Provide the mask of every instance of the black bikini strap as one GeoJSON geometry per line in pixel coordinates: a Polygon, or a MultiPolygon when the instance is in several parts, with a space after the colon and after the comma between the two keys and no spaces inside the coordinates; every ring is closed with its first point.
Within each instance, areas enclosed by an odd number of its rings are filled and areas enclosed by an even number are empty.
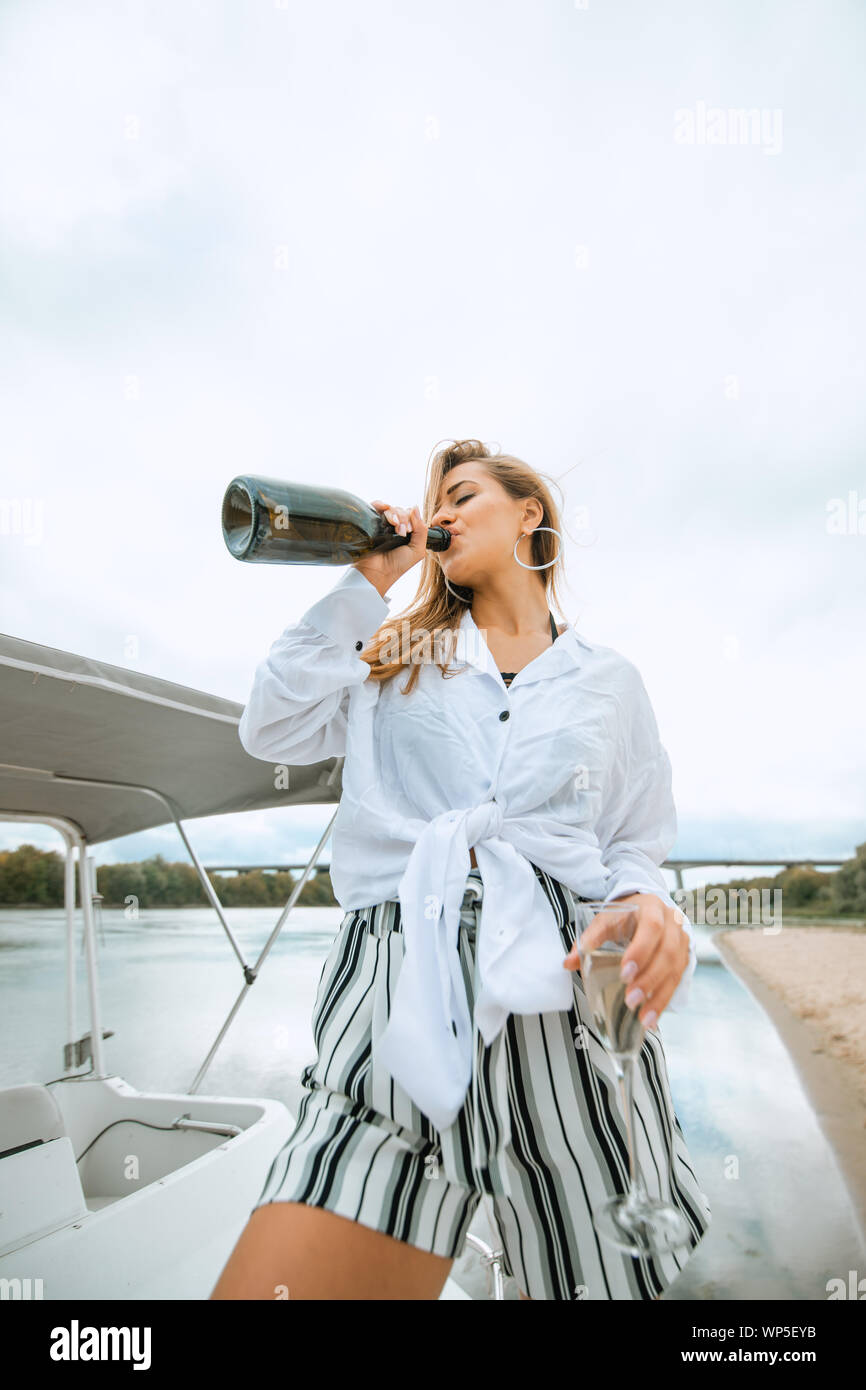
{"type": "Polygon", "coordinates": [[[549,609],[549,613],[551,628],[552,639],[554,643],[558,636],[555,622],[552,614],[549,609]]]}

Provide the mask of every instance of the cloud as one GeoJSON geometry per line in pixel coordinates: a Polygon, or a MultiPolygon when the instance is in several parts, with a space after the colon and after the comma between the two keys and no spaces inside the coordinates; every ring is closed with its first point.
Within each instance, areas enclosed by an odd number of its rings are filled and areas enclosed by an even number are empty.
{"type": "MultiPolygon", "coordinates": [[[[395,12],[391,5],[309,7],[212,3],[53,6],[32,1],[4,11],[0,91],[4,170],[0,233],[6,269],[0,363],[5,378],[5,499],[41,502],[44,540],[0,536],[3,630],[119,664],[134,635],[139,669],[244,701],[255,666],[277,635],[340,576],[329,569],[238,565],[222,546],[218,511],[227,482],[241,471],[308,480],[409,504],[420,499],[425,461],[435,440],[471,434],[492,440],[562,480],[567,538],[566,619],[636,662],[646,681],[672,761],[683,843],[742,818],[752,834],[798,816],[806,846],[825,824],[852,838],[866,810],[861,595],[865,536],[827,533],[828,500],[866,493],[858,323],[864,318],[861,42],[865,16],[845,11],[821,24],[776,0],[757,19],[745,0],[669,32],[637,1],[614,9],[486,4],[395,12]],[[700,103],[783,111],[784,145],[771,159],[758,147],[683,147],[674,140],[674,112],[700,103]],[[583,546],[573,521],[577,507],[588,507],[592,542],[583,546]]],[[[230,832],[238,846],[285,845],[282,821],[247,832],[235,821],[199,827],[211,859],[230,832]]],[[[393,588],[392,613],[412,600],[416,575],[393,588]]],[[[290,843],[315,843],[312,812],[290,843]]]]}

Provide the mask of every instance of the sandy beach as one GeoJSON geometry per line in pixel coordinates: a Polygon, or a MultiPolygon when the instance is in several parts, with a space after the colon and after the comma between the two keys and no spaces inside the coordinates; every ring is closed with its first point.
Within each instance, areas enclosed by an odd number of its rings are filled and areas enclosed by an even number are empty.
{"type": "Polygon", "coordinates": [[[729,966],[769,1014],[793,1060],[818,1119],[834,1151],[857,1214],[861,1230],[866,1236],[866,929],[851,925],[787,925],[775,935],[758,929],[719,930],[713,934],[713,943],[729,966]]]}

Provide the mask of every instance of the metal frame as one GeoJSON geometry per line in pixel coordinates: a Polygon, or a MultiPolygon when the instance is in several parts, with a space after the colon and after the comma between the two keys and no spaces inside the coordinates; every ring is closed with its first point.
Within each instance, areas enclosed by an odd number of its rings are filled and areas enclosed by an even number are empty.
{"type": "MultiPolygon", "coordinates": [[[[64,1047],[64,1075],[71,1075],[92,1054],[93,1070],[89,1075],[104,1078],[112,1074],[105,1070],[103,1039],[111,1034],[102,1032],[94,926],[95,875],[92,883],[87,857],[88,841],[81,827],[68,817],[32,812],[0,810],[0,821],[48,825],[60,833],[66,845],[66,866],[64,892],[67,958],[66,964],[67,1042],[64,1047]],[[75,936],[75,869],[74,852],[78,849],[79,884],[83,921],[91,1025],[90,1034],[77,1039],[75,936]]],[[[331,832],[339,807],[338,803],[300,878],[296,883],[254,965],[247,963],[226,919],[223,906],[187,835],[184,825],[171,799],[155,788],[134,784],[40,772],[39,777],[69,784],[135,791],[154,797],[161,803],[176,826],[205,892],[219,919],[238,960],[244,979],[241,990],[188,1090],[189,1095],[196,1093],[222,1041],[308,879],[331,832]]],[[[344,761],[340,757],[325,781],[332,784],[344,761]]],[[[34,769],[15,768],[21,776],[34,775],[34,769]]]]}
{"type": "MultiPolygon", "coordinates": [[[[256,978],[263,962],[277,938],[302,889],[314,867],[319,855],[331,832],[338,810],[338,805],[318,842],[300,878],[295,885],[270,935],[264,945],[253,968],[242,963],[245,979],[241,990],[206,1056],[189,1089],[190,1093],[195,1093],[250,987],[256,978]]],[[[205,876],[202,868],[200,876],[205,876]]]]}
{"type": "Polygon", "coordinates": [[[82,1040],[76,1039],[77,1019],[75,980],[76,976],[74,912],[75,850],[78,849],[79,888],[84,924],[84,944],[86,955],[91,1028],[90,1047],[95,1075],[105,1076],[101,1019],[94,934],[93,904],[87,861],[87,842],[79,826],[69,818],[38,813],[0,810],[0,821],[44,824],[58,830],[66,845],[64,899],[66,918],[66,995],[68,1040],[64,1048],[64,1072],[71,1074],[84,1058],[80,1056],[82,1040]]]}

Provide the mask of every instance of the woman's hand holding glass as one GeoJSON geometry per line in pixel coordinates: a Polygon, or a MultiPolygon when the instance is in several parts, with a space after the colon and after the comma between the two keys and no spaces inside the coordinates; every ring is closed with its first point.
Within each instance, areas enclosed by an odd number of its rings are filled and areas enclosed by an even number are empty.
{"type": "Polygon", "coordinates": [[[670,908],[655,894],[636,893],[605,901],[584,901],[577,904],[577,941],[563,963],[568,968],[580,968],[586,999],[599,1037],[611,1056],[620,1092],[627,1133],[629,1180],[627,1193],[613,1197],[593,1208],[593,1224],[598,1235],[619,1249],[636,1256],[659,1253],[687,1243],[690,1231],[682,1213],[661,1195],[650,1195],[638,1163],[633,1092],[634,1069],[649,1046],[644,1029],[656,1029],[657,1017],[667,1005],[688,963],[689,943],[680,910],[670,908]]]}
{"type": "MultiPolygon", "coordinates": [[[[637,910],[637,920],[633,936],[622,960],[622,976],[630,984],[625,1000],[627,1007],[639,1010],[640,1022],[657,1032],[657,1022],[673,995],[689,961],[689,940],[682,911],[667,905],[656,894],[637,892],[612,900],[610,906],[634,906],[637,910]]],[[[564,968],[580,970],[580,957],[607,940],[615,926],[614,920],[599,913],[581,933],[579,940],[564,959],[564,968]]]]}

